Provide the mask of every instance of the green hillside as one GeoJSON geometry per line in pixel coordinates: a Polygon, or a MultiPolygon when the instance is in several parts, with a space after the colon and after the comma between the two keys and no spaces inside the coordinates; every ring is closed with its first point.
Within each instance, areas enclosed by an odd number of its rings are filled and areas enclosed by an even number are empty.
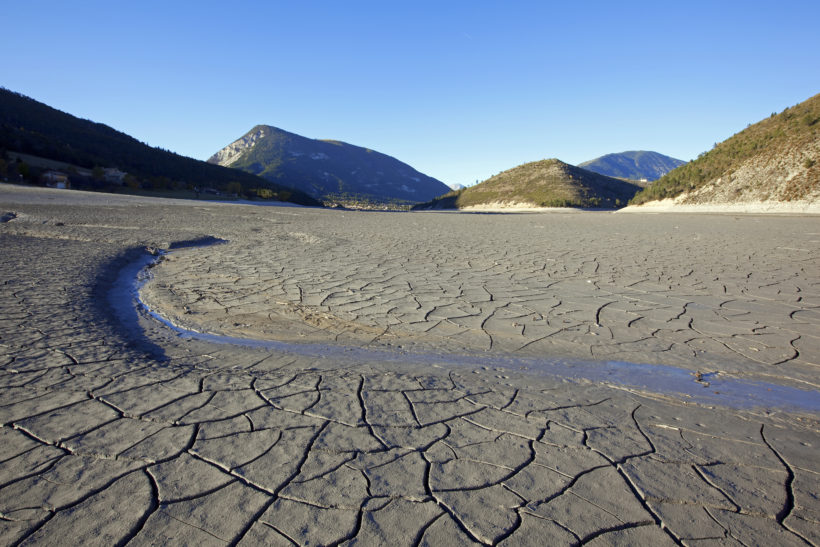
{"type": "Polygon", "coordinates": [[[169,151],[149,146],[125,134],[105,125],[76,117],[60,111],[20,94],[0,88],[0,150],[18,152],[90,169],[97,167],[115,168],[128,173],[139,183],[162,189],[183,186],[205,187],[228,192],[257,193],[267,196],[303,204],[318,205],[317,201],[302,192],[248,174],[179,155],[169,151]]]}
{"type": "Polygon", "coordinates": [[[765,172],[771,184],[776,183],[770,173],[773,165],[777,167],[774,171],[790,172],[785,187],[776,194],[783,200],[799,199],[817,191],[820,186],[820,168],[817,151],[820,146],[820,93],[807,100],[778,114],[774,114],[736,134],[694,160],[672,171],[637,194],[630,203],[636,205],[650,201],[676,197],[685,192],[690,193],[709,185],[734,184],[733,191],[739,195],[750,193],[764,197],[772,193],[763,188],[754,189],[748,186],[770,183],[754,177],[755,172],[765,172]]]}
{"type": "Polygon", "coordinates": [[[519,204],[537,207],[548,207],[615,208],[626,205],[627,201],[634,196],[640,187],[625,181],[605,176],[570,165],[554,158],[529,163],[507,170],[476,185],[462,190],[450,192],[416,208],[429,208],[440,209],[459,208],[491,204],[519,204]]]}

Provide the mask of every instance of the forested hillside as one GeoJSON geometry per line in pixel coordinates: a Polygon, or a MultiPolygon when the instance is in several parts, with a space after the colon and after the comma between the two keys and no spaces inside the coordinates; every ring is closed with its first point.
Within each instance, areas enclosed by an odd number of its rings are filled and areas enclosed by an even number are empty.
{"type": "Polygon", "coordinates": [[[247,173],[214,165],[145,144],[106,125],[75,117],[20,94],[0,87],[0,150],[19,152],[91,169],[96,167],[115,168],[128,173],[139,182],[160,190],[183,186],[207,187],[227,192],[257,194],[259,189],[266,196],[299,203],[316,205],[318,202],[301,192],[247,173]]]}

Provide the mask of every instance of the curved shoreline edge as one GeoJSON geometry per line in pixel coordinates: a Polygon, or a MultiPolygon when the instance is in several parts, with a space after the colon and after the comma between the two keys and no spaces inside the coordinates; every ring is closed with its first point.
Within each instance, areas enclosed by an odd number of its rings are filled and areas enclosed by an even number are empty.
{"type": "Polygon", "coordinates": [[[141,289],[151,278],[150,269],[160,262],[163,256],[175,249],[200,247],[228,242],[213,237],[204,239],[172,243],[168,249],[152,252],[147,249],[122,269],[109,294],[109,302],[115,309],[116,316],[132,332],[137,329],[140,314],[171,331],[177,337],[210,343],[248,347],[317,358],[337,358],[341,361],[367,362],[435,366],[478,366],[488,369],[499,369],[576,382],[590,381],[624,389],[664,396],[679,397],[682,401],[741,409],[763,408],[777,410],[820,413],[820,393],[783,385],[742,379],[718,372],[696,374],[689,370],[668,365],[609,361],[585,361],[573,359],[542,359],[497,355],[400,352],[364,347],[327,344],[289,342],[235,337],[219,334],[202,332],[175,324],[158,310],[151,308],[141,297],[141,289]]]}

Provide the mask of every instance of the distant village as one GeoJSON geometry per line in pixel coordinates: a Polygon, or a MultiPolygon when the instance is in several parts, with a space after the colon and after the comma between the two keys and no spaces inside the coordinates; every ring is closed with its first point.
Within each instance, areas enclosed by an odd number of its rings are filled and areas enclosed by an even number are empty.
{"type": "MultiPolygon", "coordinates": [[[[40,176],[40,182],[51,188],[64,189],[71,188],[71,179],[69,173],[57,170],[50,169],[43,172],[40,176]]],[[[100,179],[106,183],[121,186],[125,184],[125,179],[127,173],[115,168],[103,168],[100,179]]],[[[92,171],[86,170],[77,170],[77,174],[83,177],[90,178],[97,178],[92,171]]]]}
{"type": "Polygon", "coordinates": [[[145,181],[115,167],[96,167],[90,169],[16,152],[6,152],[0,159],[0,179],[4,182],[13,182],[35,184],[57,189],[82,189],[114,191],[118,188],[137,190],[143,189],[148,190],[156,189],[165,190],[187,190],[199,197],[219,197],[236,198],[238,193],[225,192],[211,187],[197,187],[183,182],[167,180],[145,181]]]}

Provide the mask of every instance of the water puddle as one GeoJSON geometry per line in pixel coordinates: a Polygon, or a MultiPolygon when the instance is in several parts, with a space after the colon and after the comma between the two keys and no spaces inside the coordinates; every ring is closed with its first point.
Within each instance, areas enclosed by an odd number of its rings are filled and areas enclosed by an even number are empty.
{"type": "MultiPolygon", "coordinates": [[[[318,359],[332,359],[347,363],[385,363],[438,366],[455,365],[502,374],[504,370],[527,373],[552,378],[605,383],[627,389],[678,397],[684,400],[709,405],[718,405],[741,409],[766,408],[820,413],[820,393],[777,384],[742,379],[719,373],[695,373],[690,370],[667,365],[658,365],[613,361],[587,361],[564,359],[542,359],[496,355],[468,355],[390,351],[383,349],[311,343],[304,344],[269,340],[248,339],[200,332],[180,327],[146,305],[140,298],[140,289],[151,277],[150,268],[160,259],[146,254],[142,259],[130,265],[122,271],[111,301],[124,321],[131,322],[140,312],[151,317],[176,333],[180,338],[269,350],[318,359]]],[[[223,241],[215,239],[205,244],[215,244],[223,241]]]]}

